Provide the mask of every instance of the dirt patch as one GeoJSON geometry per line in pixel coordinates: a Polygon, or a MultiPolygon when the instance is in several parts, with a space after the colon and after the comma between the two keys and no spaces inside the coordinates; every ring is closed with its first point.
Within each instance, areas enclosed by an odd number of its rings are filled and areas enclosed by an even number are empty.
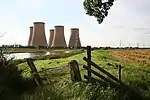
{"type": "Polygon", "coordinates": [[[150,49],[146,50],[113,50],[111,51],[111,55],[122,60],[132,62],[136,62],[144,64],[150,64],[150,49]]]}

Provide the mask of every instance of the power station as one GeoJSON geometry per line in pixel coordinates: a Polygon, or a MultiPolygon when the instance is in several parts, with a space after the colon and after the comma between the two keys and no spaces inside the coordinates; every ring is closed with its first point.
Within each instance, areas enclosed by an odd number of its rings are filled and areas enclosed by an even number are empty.
{"type": "Polygon", "coordinates": [[[50,29],[50,33],[49,42],[48,46],[51,47],[53,41],[54,33],[54,29],[50,29]]]}
{"type": "Polygon", "coordinates": [[[64,33],[64,26],[54,26],[55,30],[54,29],[54,34],[52,43],[51,47],[56,48],[63,47],[61,48],[66,48],[67,47],[65,38],[64,33]]]}
{"type": "Polygon", "coordinates": [[[47,46],[47,43],[45,33],[45,23],[43,22],[34,22],[33,33],[32,34],[32,38],[30,44],[32,46],[47,46]]]}
{"type": "MultiPolygon", "coordinates": [[[[44,46],[52,48],[66,48],[67,46],[65,37],[64,32],[64,26],[59,25],[55,26],[54,25],[54,29],[50,29],[49,32],[50,36],[49,34],[49,40],[47,44],[47,42],[45,34],[45,23],[43,22],[35,22],[33,23],[34,25],[30,27],[30,33],[28,41],[28,46],[44,46]]],[[[71,29],[71,33],[68,45],[68,47],[74,48],[77,47],[81,47],[81,44],[79,36],[79,29],[77,28],[71,28],[70,31],[71,29]]]]}
{"type": "Polygon", "coordinates": [[[31,46],[31,42],[33,33],[33,26],[28,27],[30,28],[30,33],[28,42],[28,46],[31,46]]]}
{"type": "Polygon", "coordinates": [[[68,47],[74,48],[77,47],[81,47],[81,44],[79,36],[79,29],[77,28],[71,28],[71,34],[69,42],[68,47]]]}

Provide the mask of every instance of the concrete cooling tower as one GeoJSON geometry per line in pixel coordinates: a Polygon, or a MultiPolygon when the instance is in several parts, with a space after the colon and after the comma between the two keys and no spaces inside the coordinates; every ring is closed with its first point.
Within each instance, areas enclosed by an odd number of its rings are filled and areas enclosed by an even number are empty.
{"type": "Polygon", "coordinates": [[[30,29],[30,33],[28,41],[28,46],[31,46],[31,41],[33,33],[33,26],[29,27],[30,29]]]}
{"type": "Polygon", "coordinates": [[[50,33],[49,42],[48,46],[51,47],[54,35],[54,29],[50,29],[50,33]]]}
{"type": "Polygon", "coordinates": [[[74,47],[72,48],[77,47],[81,47],[81,44],[79,36],[79,29],[77,28],[71,28],[71,34],[69,42],[68,47],[74,47]]]}
{"type": "Polygon", "coordinates": [[[64,33],[64,26],[55,26],[54,35],[52,43],[52,46],[50,46],[55,48],[56,47],[66,48],[67,47],[65,38],[64,33]]]}
{"type": "Polygon", "coordinates": [[[45,23],[43,22],[34,22],[33,35],[32,34],[31,45],[34,46],[47,46],[47,43],[45,33],[45,23]]]}

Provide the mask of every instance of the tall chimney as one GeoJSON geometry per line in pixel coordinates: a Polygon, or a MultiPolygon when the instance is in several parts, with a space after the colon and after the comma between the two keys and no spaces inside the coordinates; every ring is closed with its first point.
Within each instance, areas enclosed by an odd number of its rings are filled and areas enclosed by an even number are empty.
{"type": "Polygon", "coordinates": [[[64,26],[55,26],[54,35],[52,43],[52,46],[50,47],[63,47],[63,48],[67,47],[65,38],[64,33],[64,26]]]}
{"type": "Polygon", "coordinates": [[[32,35],[31,45],[34,46],[47,46],[47,43],[45,33],[45,23],[43,22],[34,22],[33,37],[32,35]]]}
{"type": "Polygon", "coordinates": [[[71,28],[71,34],[69,42],[68,47],[81,47],[81,44],[79,36],[79,29],[77,28],[71,28]]]}
{"type": "Polygon", "coordinates": [[[31,41],[33,33],[33,26],[28,27],[30,28],[30,33],[28,42],[28,46],[31,46],[31,41]]]}
{"type": "Polygon", "coordinates": [[[48,46],[51,47],[54,35],[54,29],[50,29],[50,33],[49,42],[48,46]]]}

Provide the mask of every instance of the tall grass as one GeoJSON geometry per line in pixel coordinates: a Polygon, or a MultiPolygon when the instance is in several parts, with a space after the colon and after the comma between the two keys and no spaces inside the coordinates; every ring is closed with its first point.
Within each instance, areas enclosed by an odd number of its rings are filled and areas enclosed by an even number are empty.
{"type": "MultiPolygon", "coordinates": [[[[68,74],[60,74],[59,73],[59,72],[51,75],[54,75],[49,77],[49,80],[54,80],[52,83],[51,81],[50,84],[45,86],[41,89],[38,89],[33,92],[29,92],[22,95],[22,99],[25,100],[118,100],[118,91],[108,86],[104,87],[98,84],[88,84],[84,82],[73,83],[68,80],[70,80],[68,72],[63,72],[68,74]],[[58,80],[56,81],[55,81],[56,78],[58,80]]],[[[149,68],[142,67],[140,64],[132,62],[126,62],[114,57],[110,55],[110,51],[108,50],[96,50],[92,52],[92,61],[93,61],[100,66],[111,73],[115,76],[118,77],[118,71],[116,67],[115,68],[115,64],[120,64],[123,66],[122,71],[122,81],[135,89],[147,98],[147,100],[150,100],[150,85],[149,87],[150,79],[150,75],[149,68]]],[[[82,54],[78,54],[70,57],[58,59],[48,60],[39,60],[35,61],[36,66],[40,69],[42,65],[46,64],[48,65],[44,67],[62,66],[65,65],[70,61],[74,59],[78,61],[79,63],[80,68],[82,77],[83,79],[83,75],[87,73],[84,69],[83,71],[82,65],[87,64],[81,59],[87,54],[83,53],[82,54]]],[[[26,64],[24,63],[25,64],[21,64],[18,66],[22,66],[26,64]]],[[[126,100],[131,100],[129,99],[123,99],[126,100]]],[[[93,77],[95,77],[94,74],[93,77]]]]}
{"type": "Polygon", "coordinates": [[[39,89],[38,89],[33,93],[27,93],[22,96],[22,100],[112,100],[110,99],[114,100],[116,100],[112,98],[116,98],[114,94],[115,90],[109,87],[103,87],[97,84],[98,85],[88,84],[84,82],[81,82],[73,83],[69,81],[62,81],[60,82],[54,83],[44,87],[45,88],[39,89]]]}
{"type": "Polygon", "coordinates": [[[14,59],[11,59],[7,60],[7,59],[3,54],[3,52],[1,52],[0,55],[0,100],[17,100],[18,96],[19,95],[25,91],[26,90],[32,87],[32,86],[35,87],[35,85],[32,80],[33,79],[26,79],[22,77],[22,70],[20,70],[17,66],[17,64],[12,60],[14,59]]]}

